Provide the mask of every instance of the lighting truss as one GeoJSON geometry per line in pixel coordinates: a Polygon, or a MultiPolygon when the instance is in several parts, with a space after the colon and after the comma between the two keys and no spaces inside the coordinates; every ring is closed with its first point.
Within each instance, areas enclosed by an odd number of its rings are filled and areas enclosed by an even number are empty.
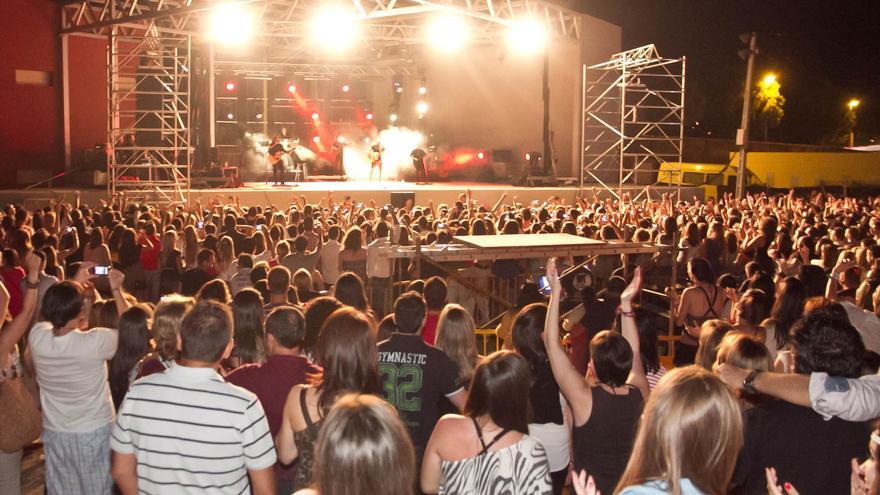
{"type": "MultiPolygon", "coordinates": [[[[579,14],[544,0],[350,0],[353,10],[358,13],[365,27],[362,42],[424,43],[423,31],[425,21],[434,13],[456,13],[470,18],[482,28],[474,30],[479,42],[497,42],[499,38],[492,32],[509,25],[516,19],[527,16],[542,21],[551,35],[577,39],[580,34],[579,14]]],[[[205,33],[211,11],[223,2],[211,0],[65,0],[62,5],[61,34],[74,32],[108,35],[111,27],[115,27],[127,35],[149,31],[171,34],[201,36],[205,33]]],[[[307,24],[316,8],[328,3],[324,0],[229,0],[256,13],[254,35],[269,43],[294,43],[308,36],[307,24]]]]}
{"type": "Polygon", "coordinates": [[[191,40],[189,36],[161,35],[155,32],[132,36],[120,34],[113,28],[108,46],[109,69],[108,88],[108,140],[110,144],[108,162],[108,192],[112,198],[118,192],[124,191],[129,197],[160,202],[185,201],[184,191],[188,191],[190,183],[191,149],[191,133],[190,68],[191,40]]]}
{"type": "Polygon", "coordinates": [[[606,62],[583,68],[582,82],[583,98],[580,173],[580,188],[586,183],[599,184],[615,197],[622,198],[624,184],[637,184],[646,186],[630,193],[635,200],[648,193],[651,185],[660,183],[680,186],[685,104],[685,58],[674,59],[661,57],[653,44],[615,54],[606,62]],[[658,172],[661,163],[671,169],[669,173],[658,172]]]}
{"type": "Polygon", "coordinates": [[[235,60],[216,60],[215,65],[215,71],[219,73],[258,78],[289,77],[293,76],[305,79],[332,79],[338,77],[343,77],[350,81],[359,80],[383,80],[396,75],[409,76],[417,73],[413,66],[399,63],[387,64],[378,63],[367,65],[358,64],[302,63],[258,62],[235,60]]]}

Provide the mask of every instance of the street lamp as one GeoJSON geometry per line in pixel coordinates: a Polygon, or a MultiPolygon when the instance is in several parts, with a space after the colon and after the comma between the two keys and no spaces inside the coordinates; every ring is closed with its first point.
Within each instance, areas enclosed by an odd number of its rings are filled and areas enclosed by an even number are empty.
{"type": "Polygon", "coordinates": [[[762,80],[763,86],[767,87],[770,86],[777,81],[777,77],[774,73],[770,73],[766,75],[765,75],[763,79],[762,80]]]}
{"type": "Polygon", "coordinates": [[[849,147],[854,147],[854,132],[856,124],[856,108],[859,106],[860,102],[858,99],[851,99],[847,104],[849,112],[849,117],[851,121],[851,128],[849,136],[849,147]]]}

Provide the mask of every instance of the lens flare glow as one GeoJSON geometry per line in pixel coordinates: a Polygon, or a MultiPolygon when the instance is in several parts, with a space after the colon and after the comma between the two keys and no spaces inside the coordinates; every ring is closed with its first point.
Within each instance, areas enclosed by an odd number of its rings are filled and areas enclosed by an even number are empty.
{"type": "Polygon", "coordinates": [[[237,5],[233,4],[226,4],[218,7],[214,12],[210,26],[210,34],[211,38],[219,43],[226,45],[236,45],[244,43],[251,35],[253,28],[253,20],[251,14],[237,5]]]}
{"type": "Polygon", "coordinates": [[[428,109],[428,105],[426,102],[422,101],[417,103],[416,107],[417,113],[422,114],[423,114],[427,113],[428,109]]]}
{"type": "Polygon", "coordinates": [[[359,25],[357,21],[357,17],[354,12],[338,7],[324,9],[319,12],[312,21],[312,35],[314,40],[323,47],[331,51],[341,51],[352,45],[359,35],[359,25]]]}
{"type": "Polygon", "coordinates": [[[518,53],[529,54],[537,53],[543,51],[546,45],[548,35],[544,25],[534,19],[523,19],[514,22],[510,27],[508,34],[508,41],[511,48],[518,53]]]}
{"type": "Polygon", "coordinates": [[[447,53],[454,53],[460,51],[468,41],[470,33],[468,24],[461,17],[448,15],[438,18],[428,25],[427,30],[427,37],[430,44],[439,51],[447,53]]]}

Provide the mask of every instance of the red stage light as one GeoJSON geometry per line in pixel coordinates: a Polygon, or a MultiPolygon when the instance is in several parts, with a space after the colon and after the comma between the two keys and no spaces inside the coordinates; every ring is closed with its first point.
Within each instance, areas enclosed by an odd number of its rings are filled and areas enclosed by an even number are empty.
{"type": "Polygon", "coordinates": [[[527,161],[529,161],[531,157],[530,158],[530,153],[526,152],[524,155],[524,159],[527,161]]]}
{"type": "Polygon", "coordinates": [[[480,161],[481,160],[485,159],[485,153],[481,151],[477,153],[477,157],[480,161]]]}
{"type": "Polygon", "coordinates": [[[367,113],[365,117],[368,120],[373,120],[373,116],[374,117],[372,113],[367,113]]]}
{"type": "Polygon", "coordinates": [[[287,88],[288,92],[292,94],[294,94],[297,92],[297,88],[296,85],[292,84],[289,84],[287,88]]]}
{"type": "Polygon", "coordinates": [[[316,112],[311,115],[312,119],[318,121],[320,117],[318,113],[316,112]]]}
{"type": "Polygon", "coordinates": [[[225,84],[225,86],[226,90],[231,92],[235,90],[236,86],[235,82],[231,81],[230,81],[225,84]]]}
{"type": "Polygon", "coordinates": [[[318,143],[320,142],[320,136],[317,136],[317,135],[313,137],[313,142],[318,143]]]}
{"type": "Polygon", "coordinates": [[[342,92],[344,92],[346,93],[350,91],[350,86],[347,84],[343,84],[341,88],[342,92]]]}

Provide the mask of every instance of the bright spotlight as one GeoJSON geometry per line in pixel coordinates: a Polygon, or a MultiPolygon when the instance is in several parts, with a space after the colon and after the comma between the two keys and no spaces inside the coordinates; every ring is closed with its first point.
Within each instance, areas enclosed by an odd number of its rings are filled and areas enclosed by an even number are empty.
{"type": "Polygon", "coordinates": [[[428,110],[428,105],[426,102],[422,101],[417,103],[416,107],[417,113],[421,114],[425,114],[428,110]]]}
{"type": "Polygon", "coordinates": [[[418,92],[420,95],[424,95],[427,93],[427,89],[425,86],[421,86],[420,88],[419,86],[418,92]]]}
{"type": "Polygon", "coordinates": [[[320,117],[320,115],[316,112],[312,114],[311,117],[314,120],[318,120],[320,117]]]}
{"type": "Polygon", "coordinates": [[[391,115],[390,113],[389,119],[392,123],[396,122],[398,119],[398,115],[394,113],[392,113],[391,115]]]}
{"type": "Polygon", "coordinates": [[[257,115],[256,113],[256,119],[258,120],[262,120],[263,116],[263,114],[262,113],[258,113],[257,115]]]}
{"type": "Polygon", "coordinates": [[[477,157],[479,160],[483,160],[485,157],[485,153],[481,151],[477,153],[477,157]]]}
{"type": "Polygon", "coordinates": [[[215,11],[211,24],[211,36],[214,40],[223,44],[232,45],[240,44],[246,41],[251,34],[253,27],[252,18],[249,12],[245,11],[237,5],[231,4],[220,5],[215,11]]]}
{"type": "Polygon", "coordinates": [[[341,144],[345,144],[346,142],[346,141],[345,137],[340,135],[337,139],[337,142],[341,144]]]}
{"type": "Polygon", "coordinates": [[[373,120],[374,117],[372,113],[367,113],[365,117],[367,121],[368,120],[373,120]]]}
{"type": "Polygon", "coordinates": [[[236,86],[235,82],[231,81],[230,81],[225,84],[225,86],[226,90],[231,92],[235,90],[236,86]]]}
{"type": "Polygon", "coordinates": [[[853,110],[860,105],[860,101],[856,99],[851,99],[847,104],[847,105],[850,110],[853,110]]]}
{"type": "Polygon", "coordinates": [[[469,37],[469,28],[466,22],[460,16],[445,16],[437,19],[427,26],[427,36],[430,43],[437,49],[443,52],[452,53],[460,50],[466,43],[469,37]]]}
{"type": "Polygon", "coordinates": [[[352,44],[358,35],[358,24],[356,16],[353,12],[339,8],[330,8],[321,11],[313,20],[312,25],[312,37],[322,46],[333,51],[338,51],[346,48],[352,44]]]}
{"type": "Polygon", "coordinates": [[[350,86],[347,84],[343,84],[341,88],[342,92],[347,93],[350,91],[350,86]]]}
{"type": "Polygon", "coordinates": [[[297,88],[295,84],[289,84],[287,87],[288,92],[292,94],[294,94],[297,92],[297,88]]]}
{"type": "Polygon", "coordinates": [[[396,88],[396,92],[398,93],[402,93],[403,92],[403,88],[399,86],[396,88]]]}
{"type": "Polygon", "coordinates": [[[774,74],[770,73],[763,77],[762,82],[764,86],[769,86],[776,82],[778,77],[774,74]]]}
{"type": "Polygon", "coordinates": [[[232,113],[228,113],[227,115],[227,119],[229,120],[233,120],[234,119],[234,115],[232,113]]]}
{"type": "Polygon", "coordinates": [[[526,54],[536,53],[542,51],[545,47],[547,39],[547,32],[545,28],[541,23],[534,19],[523,19],[514,22],[510,27],[508,34],[508,41],[511,47],[514,51],[526,54]]]}
{"type": "Polygon", "coordinates": [[[319,143],[320,141],[320,136],[316,135],[317,136],[314,136],[312,140],[313,140],[314,143],[319,143]]]}

